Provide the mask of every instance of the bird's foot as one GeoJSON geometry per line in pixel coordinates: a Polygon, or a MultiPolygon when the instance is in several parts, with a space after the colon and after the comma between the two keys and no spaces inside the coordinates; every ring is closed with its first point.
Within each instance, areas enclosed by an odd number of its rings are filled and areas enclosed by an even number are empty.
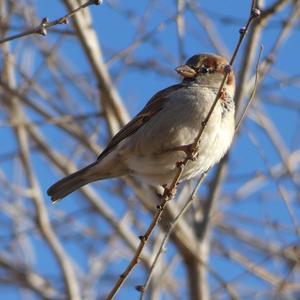
{"type": "Polygon", "coordinates": [[[187,158],[194,161],[195,160],[198,158],[199,154],[197,150],[197,148],[194,143],[190,143],[192,144],[178,146],[176,147],[171,148],[170,151],[182,151],[186,154],[187,158]]]}

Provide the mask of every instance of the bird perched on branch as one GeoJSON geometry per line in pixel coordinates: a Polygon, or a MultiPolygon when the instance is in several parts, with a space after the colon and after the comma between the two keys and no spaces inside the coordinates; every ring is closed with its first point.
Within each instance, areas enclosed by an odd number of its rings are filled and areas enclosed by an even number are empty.
{"type": "Polygon", "coordinates": [[[212,106],[226,72],[229,73],[216,105],[202,133],[200,142],[197,148],[197,154],[184,168],[180,181],[189,179],[206,171],[220,160],[228,150],[232,141],[234,133],[234,105],[233,98],[235,90],[235,78],[232,70],[228,70],[228,63],[223,57],[211,54],[201,54],[193,56],[184,64],[175,69],[183,78],[182,82],[162,90],[155,94],[141,111],[115,135],[95,162],[72,174],[60,180],[49,188],[47,192],[53,202],[61,199],[86,184],[99,180],[127,175],[134,175],[153,185],[166,185],[172,182],[177,170],[177,163],[182,160],[193,151],[192,146],[212,106]]]}

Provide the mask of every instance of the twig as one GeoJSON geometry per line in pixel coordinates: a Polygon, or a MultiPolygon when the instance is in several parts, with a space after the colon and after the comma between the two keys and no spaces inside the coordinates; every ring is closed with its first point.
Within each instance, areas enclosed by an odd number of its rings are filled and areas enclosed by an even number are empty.
{"type": "Polygon", "coordinates": [[[251,95],[247,104],[243,111],[241,116],[238,121],[235,128],[235,132],[237,132],[238,131],[241,124],[244,119],[251,104],[254,98],[256,93],[258,80],[259,76],[259,66],[261,55],[263,50],[263,46],[261,45],[257,62],[256,66],[256,70],[255,77],[254,87],[252,91],[251,95]]]}
{"type": "Polygon", "coordinates": [[[87,120],[87,119],[98,118],[102,117],[104,115],[100,112],[92,112],[90,113],[81,114],[75,115],[65,115],[57,117],[49,117],[42,120],[33,121],[27,122],[21,124],[19,121],[14,123],[10,122],[11,123],[4,122],[0,123],[0,128],[10,128],[20,126],[28,127],[33,126],[37,127],[47,125],[58,125],[75,122],[87,120]]]}
{"type": "MultiPolygon", "coordinates": [[[[157,206],[157,209],[155,214],[150,225],[149,226],[145,234],[139,237],[140,239],[140,243],[136,251],[134,256],[130,262],[126,269],[120,276],[115,285],[106,299],[113,299],[116,294],[125,281],[128,276],[138,262],[140,255],[142,252],[152,232],[159,221],[163,212],[164,208],[169,200],[170,200],[169,193],[165,193],[162,197],[161,203],[157,206]]],[[[171,185],[172,189],[176,189],[176,183],[177,183],[179,179],[183,169],[181,168],[179,172],[176,175],[171,185]]],[[[167,191],[167,189],[164,190],[167,191]]]]}
{"type": "MultiPolygon", "coordinates": [[[[200,130],[191,146],[192,149],[191,154],[187,154],[184,160],[176,163],[177,171],[170,185],[164,188],[164,192],[160,203],[157,207],[157,209],[152,221],[144,235],[140,236],[140,243],[132,259],[125,270],[120,276],[111,291],[106,298],[108,300],[113,299],[131,272],[138,262],[139,257],[156,225],[157,225],[160,219],[166,205],[168,201],[172,199],[175,195],[177,186],[184,169],[197,153],[202,135],[218,101],[228,76],[232,70],[232,66],[242,42],[252,21],[260,15],[260,10],[255,8],[251,8],[251,12],[246,24],[246,26],[242,27],[239,32],[240,34],[238,42],[231,59],[228,65],[224,69],[225,74],[219,88],[214,101],[206,117],[202,123],[200,130]]],[[[253,0],[252,3],[252,7],[256,2],[253,0]]]]}
{"type": "Polygon", "coordinates": [[[144,284],[142,285],[137,286],[136,289],[141,292],[140,300],[144,300],[144,295],[147,288],[148,287],[152,277],[154,269],[158,262],[159,258],[163,252],[171,234],[175,228],[179,220],[185,213],[188,209],[192,203],[198,190],[203,182],[207,174],[208,173],[203,173],[200,178],[190,197],[181,210],[172,222],[170,226],[169,230],[165,235],[162,241],[151,267],[147,278],[144,284]]]}
{"type": "MultiPolygon", "coordinates": [[[[93,71],[94,77],[99,88],[99,100],[103,110],[103,112],[106,116],[107,123],[110,135],[114,134],[124,125],[129,122],[129,116],[127,111],[124,106],[121,98],[109,73],[107,65],[104,61],[101,46],[96,33],[92,25],[91,16],[88,10],[85,15],[81,14],[76,14],[73,21],[75,30],[88,61],[93,71]]],[[[63,2],[70,12],[74,10],[74,0],[63,0],[63,2]]]]}
{"type": "Polygon", "coordinates": [[[162,22],[161,22],[154,28],[147,32],[143,34],[140,38],[136,40],[127,47],[117,53],[113,55],[112,56],[106,63],[108,67],[110,66],[117,61],[129,56],[131,52],[141,45],[142,44],[151,39],[154,35],[163,30],[177,19],[177,14],[173,15],[172,15],[166,19],[162,22]]]}
{"type": "MultiPolygon", "coordinates": [[[[171,234],[176,227],[177,224],[180,219],[185,213],[188,210],[194,199],[209,170],[201,176],[198,181],[196,186],[193,191],[189,199],[182,208],[171,224],[169,230],[166,234],[156,255],[151,267],[147,278],[144,284],[136,287],[137,291],[141,292],[140,300],[143,300],[145,296],[145,293],[149,285],[152,278],[153,272],[158,262],[159,258],[163,253],[166,247],[166,245],[169,239],[171,234]]],[[[214,278],[220,282],[222,286],[226,289],[232,300],[233,299],[238,299],[235,291],[227,284],[226,284],[218,274],[208,266],[206,266],[214,278]]],[[[205,265],[205,263],[197,257],[197,260],[200,264],[205,265]]]]}
{"type": "MultiPolygon", "coordinates": [[[[54,255],[62,272],[64,281],[67,298],[71,300],[80,300],[80,291],[78,282],[75,271],[60,242],[54,232],[50,222],[44,202],[42,200],[42,194],[32,168],[31,159],[29,148],[29,141],[27,132],[23,126],[14,127],[14,132],[20,151],[20,160],[24,174],[24,178],[26,179],[27,187],[30,191],[28,198],[31,200],[34,207],[35,215],[34,220],[37,228],[54,255]]],[[[16,77],[14,71],[10,54],[9,44],[5,44],[3,48],[6,54],[6,57],[3,75],[4,80],[7,81],[7,85],[12,88],[16,88],[16,77]]],[[[23,120],[24,114],[18,98],[10,94],[10,104],[11,120],[23,120]]]]}
{"type": "Polygon", "coordinates": [[[186,6],[185,0],[177,0],[177,15],[176,19],[177,39],[179,56],[179,62],[182,64],[185,58],[184,47],[184,37],[185,25],[184,16],[185,4],[186,6]]]}
{"type": "Polygon", "coordinates": [[[294,212],[291,207],[291,203],[290,198],[288,194],[279,181],[277,177],[274,176],[274,172],[273,172],[268,160],[268,156],[263,151],[259,145],[258,141],[257,140],[254,135],[250,132],[248,132],[248,135],[251,141],[256,147],[260,156],[264,163],[270,176],[271,176],[276,184],[276,186],[278,193],[283,201],[283,202],[286,207],[288,213],[295,232],[295,234],[298,238],[299,242],[300,240],[300,232],[297,218],[294,212]]]}
{"type": "Polygon", "coordinates": [[[207,36],[208,40],[217,53],[220,53],[222,56],[229,57],[228,50],[224,44],[223,41],[220,36],[214,25],[209,18],[204,12],[202,8],[203,7],[199,7],[195,4],[199,4],[194,1],[188,0],[187,5],[188,9],[193,13],[197,21],[203,28],[203,30],[207,36]]]}
{"type": "Polygon", "coordinates": [[[87,2],[81,5],[64,16],[57,19],[53,21],[49,21],[47,17],[43,18],[40,24],[36,27],[17,34],[7,37],[4,38],[0,40],[0,44],[13,40],[26,36],[33,34],[37,34],[45,36],[47,35],[47,29],[57,25],[66,24],[68,23],[68,19],[74,15],[77,12],[82,9],[91,5],[98,5],[102,4],[102,0],[88,0],[87,2]]]}

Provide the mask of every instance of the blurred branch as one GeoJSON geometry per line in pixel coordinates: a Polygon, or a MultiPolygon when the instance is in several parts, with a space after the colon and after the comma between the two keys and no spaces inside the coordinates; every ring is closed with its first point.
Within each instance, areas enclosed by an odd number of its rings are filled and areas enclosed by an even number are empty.
{"type": "MultiPolygon", "coordinates": [[[[256,176],[252,176],[248,182],[245,182],[243,186],[236,190],[234,196],[233,194],[231,200],[237,202],[248,197],[252,195],[260,189],[261,189],[267,184],[269,179],[267,175],[259,171],[256,176]]],[[[296,150],[288,155],[285,159],[286,163],[291,166],[291,173],[295,172],[300,165],[300,150],[296,150]]],[[[282,163],[278,163],[278,164],[272,167],[271,171],[274,177],[282,179],[288,176],[288,171],[286,168],[286,164],[282,163]]]]}
{"type": "MultiPolygon", "coordinates": [[[[30,198],[34,204],[36,216],[35,217],[36,224],[41,234],[51,249],[57,260],[62,272],[64,279],[66,291],[69,299],[76,300],[80,300],[80,294],[79,287],[73,266],[56,236],[51,226],[45,206],[42,200],[41,194],[37,180],[34,175],[31,165],[28,143],[28,136],[26,130],[23,126],[18,126],[14,128],[16,137],[20,150],[20,159],[26,177],[30,192],[30,198]]],[[[7,44],[2,48],[5,56],[5,64],[3,72],[3,78],[7,81],[7,85],[14,88],[16,84],[14,70],[11,63],[12,59],[11,55],[9,51],[8,44],[7,44]]],[[[23,122],[23,114],[20,103],[18,98],[10,95],[11,99],[10,102],[10,106],[12,122],[17,121],[23,122]]]]}
{"type": "Polygon", "coordinates": [[[223,43],[223,41],[220,36],[211,20],[206,16],[201,8],[197,8],[196,3],[195,1],[191,0],[189,0],[187,4],[188,8],[193,12],[197,20],[204,30],[207,35],[208,39],[212,46],[217,52],[218,53],[225,57],[229,57],[229,53],[228,50],[223,43]]]}
{"type": "Polygon", "coordinates": [[[300,242],[300,230],[297,218],[293,209],[292,210],[291,202],[290,198],[287,192],[283,187],[278,180],[274,175],[272,172],[272,169],[270,165],[269,166],[269,161],[266,154],[264,153],[259,144],[257,140],[253,135],[253,134],[249,133],[249,137],[252,142],[257,148],[261,158],[263,161],[270,175],[273,179],[276,184],[276,187],[280,196],[284,203],[288,212],[290,219],[295,231],[295,236],[297,236],[300,242]]]}
{"type": "Polygon", "coordinates": [[[7,272],[5,278],[0,277],[0,282],[4,281],[6,285],[12,283],[16,277],[18,281],[21,286],[32,289],[34,291],[42,298],[48,300],[52,300],[59,299],[59,293],[47,280],[36,273],[32,272],[32,270],[16,265],[16,261],[11,261],[3,255],[0,255],[0,266],[4,268],[7,272]]]}
{"type": "Polygon", "coordinates": [[[177,37],[178,44],[179,60],[179,64],[182,64],[185,59],[184,44],[184,32],[185,30],[184,13],[186,3],[184,2],[187,0],[176,0],[177,2],[177,15],[176,19],[177,37]]]}
{"type": "MultiPolygon", "coordinates": [[[[125,124],[129,121],[129,116],[115,88],[108,71],[107,67],[104,62],[102,52],[99,41],[91,23],[91,17],[87,11],[83,14],[78,14],[74,16],[74,25],[79,38],[88,59],[93,70],[101,92],[102,107],[106,116],[108,125],[110,129],[110,134],[113,135],[125,124]]],[[[64,0],[65,5],[71,12],[74,8],[74,2],[71,0],[64,0]]]]}
{"type": "MultiPolygon", "coordinates": [[[[235,137],[230,153],[207,177],[189,211],[179,217],[191,194],[193,181],[181,185],[171,205],[166,205],[160,222],[141,254],[140,261],[116,298],[130,298],[139,297],[134,289],[137,285],[147,299],[168,298],[172,299],[191,298],[204,294],[211,299],[270,299],[281,298],[298,299],[300,266],[298,204],[300,197],[300,158],[299,143],[300,107],[296,99],[300,88],[300,74],[297,68],[297,38],[299,31],[299,0],[238,1],[235,6],[221,10],[222,6],[190,0],[167,1],[147,0],[141,6],[118,0],[108,2],[99,10],[87,7],[78,11],[70,19],[71,25],[48,27],[45,32],[53,38],[34,38],[37,33],[0,44],[0,135],[1,139],[0,156],[0,288],[2,297],[13,294],[25,298],[35,297],[54,300],[70,298],[62,266],[56,257],[54,244],[49,242],[47,231],[48,225],[74,272],[81,299],[104,299],[119,274],[119,267],[131,259],[139,244],[137,233],[146,231],[160,201],[156,190],[131,177],[91,184],[71,196],[60,206],[50,207],[47,199],[42,197],[48,183],[61,174],[68,174],[97,156],[109,139],[129,118],[126,107],[134,111],[149,93],[177,79],[170,67],[185,55],[184,51],[215,52],[227,57],[226,50],[232,48],[233,35],[226,36],[226,32],[233,32],[245,22],[241,8],[261,8],[261,17],[253,22],[238,54],[237,69],[245,78],[237,76],[237,127],[243,122],[242,131],[250,131],[255,138],[257,146],[243,132],[235,137]],[[264,44],[264,57],[258,68],[257,60],[260,38],[264,44]],[[50,224],[39,224],[43,212],[50,224]],[[7,64],[14,74],[7,81],[7,64]],[[245,112],[252,98],[255,105],[245,112]],[[13,106],[22,112],[20,118],[13,106]],[[265,165],[261,153],[268,159],[265,165]]],[[[39,12],[48,8],[49,18],[58,11],[75,10],[88,0],[66,0],[44,6],[40,1],[2,0],[0,6],[0,39],[40,26],[39,12]]]]}
{"type": "Polygon", "coordinates": [[[0,127],[14,127],[22,125],[22,126],[27,127],[34,126],[38,127],[46,125],[62,125],[67,123],[71,123],[81,121],[92,118],[98,118],[102,116],[103,115],[99,112],[95,112],[97,113],[91,113],[76,115],[67,115],[59,117],[49,117],[43,120],[39,121],[30,121],[26,123],[21,124],[19,123],[14,124],[12,123],[7,124],[6,122],[2,124],[0,122],[0,127]]]}
{"type": "Polygon", "coordinates": [[[257,277],[262,279],[266,282],[270,284],[274,287],[283,286],[285,290],[290,289],[296,290],[300,290],[299,284],[286,282],[282,285],[282,278],[276,276],[276,274],[266,271],[263,267],[258,264],[253,262],[243,255],[242,255],[236,251],[227,251],[223,253],[223,254],[227,256],[234,261],[238,262],[241,266],[242,266],[251,274],[252,274],[257,277]]]}
{"type": "Polygon", "coordinates": [[[238,120],[235,127],[235,131],[238,132],[241,124],[244,120],[245,117],[252,102],[255,97],[258,82],[259,78],[259,65],[263,47],[261,46],[260,48],[259,55],[257,60],[255,76],[255,81],[253,89],[249,99],[242,113],[240,118],[238,120]]]}

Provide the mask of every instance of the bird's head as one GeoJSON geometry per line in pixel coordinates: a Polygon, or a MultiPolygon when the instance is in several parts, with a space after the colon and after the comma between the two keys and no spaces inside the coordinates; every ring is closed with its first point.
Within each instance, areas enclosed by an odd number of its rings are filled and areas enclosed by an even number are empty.
{"type": "Polygon", "coordinates": [[[210,86],[215,88],[219,87],[223,79],[226,72],[229,73],[225,83],[225,88],[234,95],[235,88],[235,79],[233,71],[228,64],[227,60],[224,57],[212,54],[197,54],[188,59],[185,64],[180,66],[175,69],[183,78],[183,82],[194,82],[200,85],[205,86],[210,86]]]}

